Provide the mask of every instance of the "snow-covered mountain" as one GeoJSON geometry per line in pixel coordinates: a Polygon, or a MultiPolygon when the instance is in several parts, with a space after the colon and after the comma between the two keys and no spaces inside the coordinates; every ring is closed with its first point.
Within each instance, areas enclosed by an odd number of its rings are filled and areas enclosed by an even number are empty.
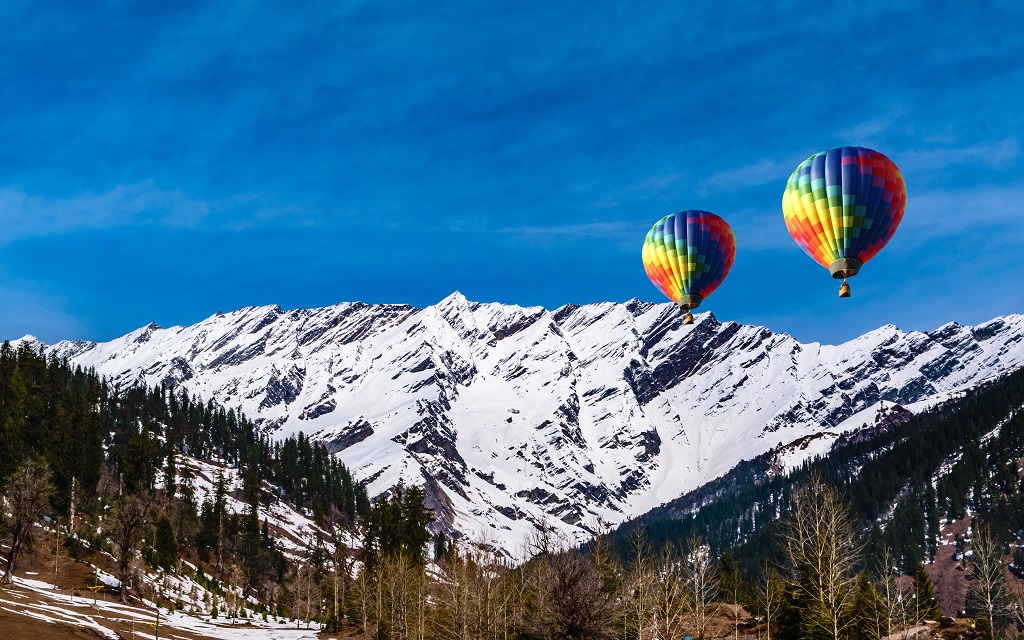
{"type": "Polygon", "coordinates": [[[684,325],[675,306],[636,301],[545,309],[469,302],[458,292],[431,307],[345,303],[319,309],[284,311],[274,305],[215,315],[190,327],[161,328],[154,323],[108,343],[64,341],[49,350],[96,370],[115,383],[173,384],[247,413],[265,430],[289,433],[300,430],[324,440],[360,478],[370,479],[370,494],[381,493],[400,481],[424,485],[444,528],[513,551],[542,519],[580,537],[599,524],[613,524],[642,513],[722,475],[740,461],[819,433],[815,446],[786,450],[786,464],[826,448],[833,434],[872,421],[879,400],[908,405],[930,401],[1024,365],[1024,316],[1012,314],[972,328],[951,323],[931,332],[902,332],[891,324],[839,346],[805,344],[762,327],[719,322],[709,313],[698,314],[694,325],[684,325]]]}

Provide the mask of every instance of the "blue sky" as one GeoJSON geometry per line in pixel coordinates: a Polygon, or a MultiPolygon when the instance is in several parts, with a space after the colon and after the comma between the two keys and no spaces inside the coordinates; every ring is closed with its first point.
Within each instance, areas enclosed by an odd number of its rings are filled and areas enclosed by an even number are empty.
{"type": "Polygon", "coordinates": [[[473,300],[547,306],[633,298],[661,300],[643,272],[639,249],[648,227],[668,212],[699,207],[725,216],[737,233],[738,257],[730,277],[706,304],[720,318],[765,325],[807,341],[839,342],[886,323],[925,331],[952,320],[970,324],[1024,309],[1024,181],[1020,134],[1024,129],[1024,6],[1017,3],[659,3],[549,2],[106,3],[0,4],[0,106],[0,337],[110,339],[151,321],[166,326],[193,323],[218,312],[261,303],[307,308],[352,300],[430,305],[457,289],[473,300]],[[837,300],[835,282],[795,246],[785,230],[779,205],[785,180],[798,163],[816,151],[848,143],[882,150],[901,167],[909,187],[906,218],[888,247],[852,281],[854,298],[837,300]]]}

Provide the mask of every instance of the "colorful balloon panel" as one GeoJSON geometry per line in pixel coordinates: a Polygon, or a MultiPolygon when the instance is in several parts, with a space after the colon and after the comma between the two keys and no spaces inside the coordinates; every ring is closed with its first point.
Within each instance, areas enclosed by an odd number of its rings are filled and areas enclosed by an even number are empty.
{"type": "Polygon", "coordinates": [[[698,295],[705,299],[722,283],[734,263],[736,250],[735,239],[730,226],[721,217],[705,211],[690,210],[668,215],[657,222],[647,234],[641,253],[645,270],[652,281],[667,297],[678,303],[683,295],[698,295]]]}
{"type": "Polygon", "coordinates": [[[841,259],[855,259],[865,263],[877,254],[894,234],[903,217],[906,203],[906,186],[902,175],[895,163],[879,152],[861,147],[841,147],[814,154],[798,166],[788,180],[782,200],[783,214],[787,228],[798,245],[812,258],[826,268],[841,259]]]}

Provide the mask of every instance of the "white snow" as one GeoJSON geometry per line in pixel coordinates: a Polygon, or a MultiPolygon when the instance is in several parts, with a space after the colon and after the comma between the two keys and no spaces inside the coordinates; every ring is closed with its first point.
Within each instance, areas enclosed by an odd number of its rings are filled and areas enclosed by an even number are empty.
{"type": "MultiPolygon", "coordinates": [[[[1011,315],[971,328],[950,323],[931,333],[902,331],[890,324],[841,345],[804,344],[761,327],[718,322],[708,313],[697,313],[695,325],[684,325],[672,304],[604,303],[558,309],[475,303],[456,293],[429,308],[345,303],[318,309],[284,311],[273,305],[215,315],[189,327],[146,326],[107,343],[60,342],[48,350],[97,371],[119,385],[177,383],[192,395],[241,409],[262,427],[282,435],[303,431],[336,446],[339,458],[361,478],[373,478],[368,490],[375,496],[399,482],[426,484],[432,504],[453,528],[470,537],[486,537],[511,551],[543,520],[580,539],[590,535],[589,523],[614,524],[645,512],[729,471],[737,463],[812,434],[828,434],[786,454],[784,464],[790,467],[826,450],[833,436],[871,421],[880,398],[918,410],[1024,364],[1024,315],[1011,315]]],[[[301,530],[306,524],[279,513],[278,520],[301,530]]]]}
{"type": "MultiPolygon", "coordinates": [[[[55,592],[52,584],[35,580],[15,577],[15,590],[0,591],[0,610],[50,623],[61,623],[93,629],[105,637],[116,639],[120,637],[114,629],[134,628],[135,637],[153,637],[152,627],[156,622],[156,609],[152,602],[145,602],[146,608],[124,605],[118,602],[98,599],[94,610],[92,597],[77,596],[72,600],[67,592],[55,592]]],[[[165,609],[160,610],[161,637],[170,637],[166,632],[185,631],[213,638],[232,640],[236,638],[250,638],[254,640],[313,640],[318,638],[316,624],[310,629],[295,629],[295,622],[264,621],[255,618],[233,623],[223,619],[213,620],[199,618],[179,612],[172,613],[165,609]]]]}

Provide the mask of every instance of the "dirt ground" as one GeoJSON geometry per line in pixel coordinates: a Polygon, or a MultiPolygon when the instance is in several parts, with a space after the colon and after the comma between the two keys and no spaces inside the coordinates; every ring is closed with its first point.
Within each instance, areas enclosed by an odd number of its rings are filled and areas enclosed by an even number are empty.
{"type": "Polygon", "coordinates": [[[941,527],[942,537],[934,562],[925,567],[935,587],[941,609],[945,615],[958,615],[964,608],[964,595],[966,591],[966,584],[967,572],[963,562],[952,558],[957,550],[950,544],[956,535],[966,536],[972,518],[968,517],[963,519],[954,521],[941,527]]]}
{"type": "Polygon", "coordinates": [[[0,639],[23,640],[27,639],[46,640],[95,640],[105,637],[98,632],[91,629],[61,624],[49,624],[36,619],[9,612],[0,607],[0,639]]]}

